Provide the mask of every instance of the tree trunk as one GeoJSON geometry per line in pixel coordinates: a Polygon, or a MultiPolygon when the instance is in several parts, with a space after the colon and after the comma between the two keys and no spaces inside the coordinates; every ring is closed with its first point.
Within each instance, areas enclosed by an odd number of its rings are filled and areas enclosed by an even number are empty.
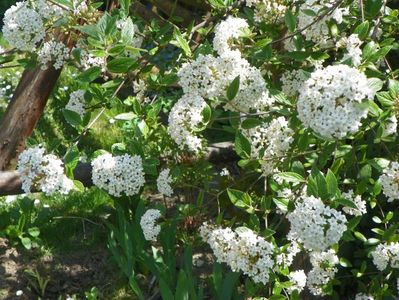
{"type": "Polygon", "coordinates": [[[35,67],[37,68],[25,70],[2,119],[0,125],[0,170],[12,169],[15,168],[16,160],[19,154],[25,147],[25,141],[32,133],[44,109],[50,94],[54,87],[60,75],[61,70],[55,70],[52,66],[45,70],[40,69],[40,67],[35,67]]]}

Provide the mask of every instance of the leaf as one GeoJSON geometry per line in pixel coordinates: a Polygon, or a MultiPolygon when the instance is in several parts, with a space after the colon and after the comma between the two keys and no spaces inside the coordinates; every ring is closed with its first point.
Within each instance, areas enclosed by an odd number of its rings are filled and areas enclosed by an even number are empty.
{"type": "Polygon", "coordinates": [[[334,174],[331,170],[328,170],[326,177],[327,189],[327,191],[331,197],[335,196],[338,190],[338,183],[336,178],[334,174]]]}
{"type": "Polygon", "coordinates": [[[347,207],[355,209],[359,209],[358,208],[354,202],[348,199],[344,198],[338,198],[334,200],[336,201],[335,202],[344,206],[347,207]]]}
{"type": "Polygon", "coordinates": [[[378,92],[383,86],[383,81],[381,79],[377,78],[368,78],[368,85],[374,92],[378,92]]]}
{"type": "Polygon", "coordinates": [[[127,73],[134,64],[135,64],[136,60],[135,58],[125,57],[122,57],[114,59],[107,64],[107,68],[109,72],[114,73],[127,73]]]}
{"type": "Polygon", "coordinates": [[[297,21],[295,16],[290,9],[287,9],[284,19],[288,29],[290,32],[294,32],[296,25],[297,21]]]}
{"type": "Polygon", "coordinates": [[[353,33],[358,34],[359,39],[364,40],[368,37],[369,27],[369,22],[367,21],[364,22],[358,25],[355,29],[353,33]]]}
{"type": "Polygon", "coordinates": [[[367,242],[367,238],[360,232],[356,231],[357,232],[354,232],[355,237],[360,240],[366,243],[367,242]]]}
{"type": "Polygon", "coordinates": [[[184,52],[186,56],[191,57],[192,55],[191,50],[187,41],[185,40],[180,31],[177,27],[176,29],[175,27],[173,35],[176,42],[177,42],[177,46],[181,48],[184,52]]]}
{"type": "Polygon", "coordinates": [[[246,211],[249,213],[253,213],[254,211],[253,207],[252,206],[252,200],[250,196],[248,194],[238,190],[232,189],[227,189],[227,191],[229,198],[233,204],[237,207],[246,211]]]}
{"type": "Polygon", "coordinates": [[[235,142],[235,150],[237,154],[243,158],[249,158],[251,153],[251,145],[249,141],[239,132],[236,133],[235,142]]]}
{"type": "Polygon", "coordinates": [[[258,126],[262,124],[262,121],[259,119],[251,118],[247,118],[241,123],[241,127],[244,129],[250,129],[258,126]]]}
{"type": "Polygon", "coordinates": [[[188,289],[189,287],[187,281],[187,276],[186,274],[182,269],[179,273],[177,281],[176,292],[175,300],[189,300],[189,293],[188,289]]]}
{"type": "Polygon", "coordinates": [[[129,121],[137,117],[138,116],[134,113],[132,112],[128,112],[126,113],[122,113],[115,116],[114,119],[118,120],[129,121]]]}
{"type": "Polygon", "coordinates": [[[38,237],[40,234],[40,229],[37,227],[31,227],[33,228],[29,228],[28,231],[29,235],[33,237],[38,237]]]}
{"type": "Polygon", "coordinates": [[[292,172],[282,172],[278,174],[275,175],[281,179],[285,180],[286,182],[290,182],[295,183],[304,182],[306,181],[300,174],[292,172]]]}
{"type": "Polygon", "coordinates": [[[82,73],[77,76],[77,81],[86,82],[91,82],[96,79],[101,75],[101,68],[99,67],[91,67],[82,73]]]}
{"type": "Polygon", "coordinates": [[[121,36],[122,40],[125,44],[131,45],[133,42],[134,41],[135,29],[132,19],[129,17],[123,24],[121,32],[121,36]]]}
{"type": "Polygon", "coordinates": [[[240,80],[240,76],[237,76],[230,84],[227,90],[227,97],[229,101],[233,100],[236,96],[239,90],[240,80]]]}
{"type": "Polygon", "coordinates": [[[218,294],[218,299],[223,300],[228,300],[232,299],[233,294],[236,289],[237,282],[240,276],[240,273],[233,272],[229,272],[226,276],[224,280],[220,291],[218,294]]]}
{"type": "Polygon", "coordinates": [[[375,17],[380,11],[381,8],[383,4],[382,0],[366,0],[364,4],[364,8],[366,16],[366,17],[371,19],[375,17]]]}
{"type": "Polygon", "coordinates": [[[24,247],[28,250],[30,250],[32,246],[32,243],[30,238],[26,237],[20,237],[21,242],[24,247]]]}
{"type": "Polygon", "coordinates": [[[76,112],[65,109],[63,109],[62,112],[66,120],[69,124],[73,126],[77,126],[81,124],[82,121],[80,115],[77,113],[76,112]]]}

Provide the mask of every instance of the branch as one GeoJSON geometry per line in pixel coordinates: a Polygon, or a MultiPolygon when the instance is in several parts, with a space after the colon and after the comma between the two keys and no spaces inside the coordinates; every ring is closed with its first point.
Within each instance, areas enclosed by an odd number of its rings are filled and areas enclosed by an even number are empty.
{"type": "MultiPolygon", "coordinates": [[[[219,164],[229,162],[236,161],[238,158],[233,149],[233,144],[229,142],[222,143],[218,143],[214,144],[208,147],[205,155],[205,159],[213,163],[219,164]]],[[[23,194],[24,192],[22,189],[22,182],[20,174],[16,171],[7,171],[3,172],[0,172],[0,196],[13,195],[23,194]]],[[[80,181],[86,187],[93,186],[92,177],[92,168],[90,163],[79,163],[73,172],[74,176],[74,179],[80,181]]],[[[40,192],[35,190],[31,192],[40,192]]]]}

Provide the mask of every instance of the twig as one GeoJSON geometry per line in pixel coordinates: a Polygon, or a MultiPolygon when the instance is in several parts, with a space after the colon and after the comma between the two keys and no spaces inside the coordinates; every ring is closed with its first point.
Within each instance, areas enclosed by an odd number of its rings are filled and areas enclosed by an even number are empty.
{"type": "Polygon", "coordinates": [[[312,26],[321,20],[325,17],[331,14],[340,6],[343,1],[344,0],[339,0],[328,10],[323,13],[316,18],[310,23],[302,28],[299,29],[293,33],[289,35],[283,37],[279,39],[273,41],[269,44],[274,44],[296,36],[312,26]]]}
{"type": "Polygon", "coordinates": [[[52,0],[46,0],[46,1],[51,3],[56,6],[60,7],[60,8],[70,12],[73,12],[73,10],[71,10],[71,9],[56,2],[52,0]]]}
{"type": "Polygon", "coordinates": [[[85,221],[94,225],[101,226],[99,227],[104,227],[104,225],[99,223],[97,223],[87,218],[75,216],[57,216],[52,218],[56,220],[67,219],[75,219],[85,221]]]}
{"type": "Polygon", "coordinates": [[[359,0],[359,4],[361,12],[362,22],[366,21],[365,20],[364,9],[364,5],[363,0],[359,0]]]}

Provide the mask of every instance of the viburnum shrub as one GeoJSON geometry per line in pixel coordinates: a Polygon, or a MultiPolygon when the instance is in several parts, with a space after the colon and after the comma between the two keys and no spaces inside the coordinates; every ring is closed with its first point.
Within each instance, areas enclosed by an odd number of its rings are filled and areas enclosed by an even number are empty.
{"type": "Polygon", "coordinates": [[[27,0],[10,7],[4,17],[3,36],[8,44],[1,61],[17,60],[24,68],[63,69],[63,75],[43,118],[49,118],[60,133],[58,142],[36,134],[19,158],[17,167],[26,194],[38,189],[48,195],[85,192],[84,186],[73,178],[73,170],[81,163],[90,163],[92,183],[114,198],[118,221],[110,229],[109,248],[129,281],[129,285],[140,299],[148,297],[137,279],[137,272],[156,279],[163,299],[262,299],[302,299],[325,295],[329,299],[394,299],[398,298],[399,254],[399,165],[397,123],[399,108],[398,54],[399,12],[394,1],[372,0],[357,1],[335,0],[272,1],[262,0],[207,0],[211,13],[205,22],[183,26],[179,18],[144,20],[131,8],[130,0],[119,0],[106,12],[99,9],[101,3],[79,0],[27,0]],[[195,279],[192,270],[192,251],[214,253],[215,267],[207,276],[195,279]],[[215,145],[231,145],[229,159],[210,159],[209,151],[215,145]],[[97,127],[103,143],[87,141],[87,135],[97,127]],[[154,193],[162,194],[163,201],[151,200],[154,193]]]}

